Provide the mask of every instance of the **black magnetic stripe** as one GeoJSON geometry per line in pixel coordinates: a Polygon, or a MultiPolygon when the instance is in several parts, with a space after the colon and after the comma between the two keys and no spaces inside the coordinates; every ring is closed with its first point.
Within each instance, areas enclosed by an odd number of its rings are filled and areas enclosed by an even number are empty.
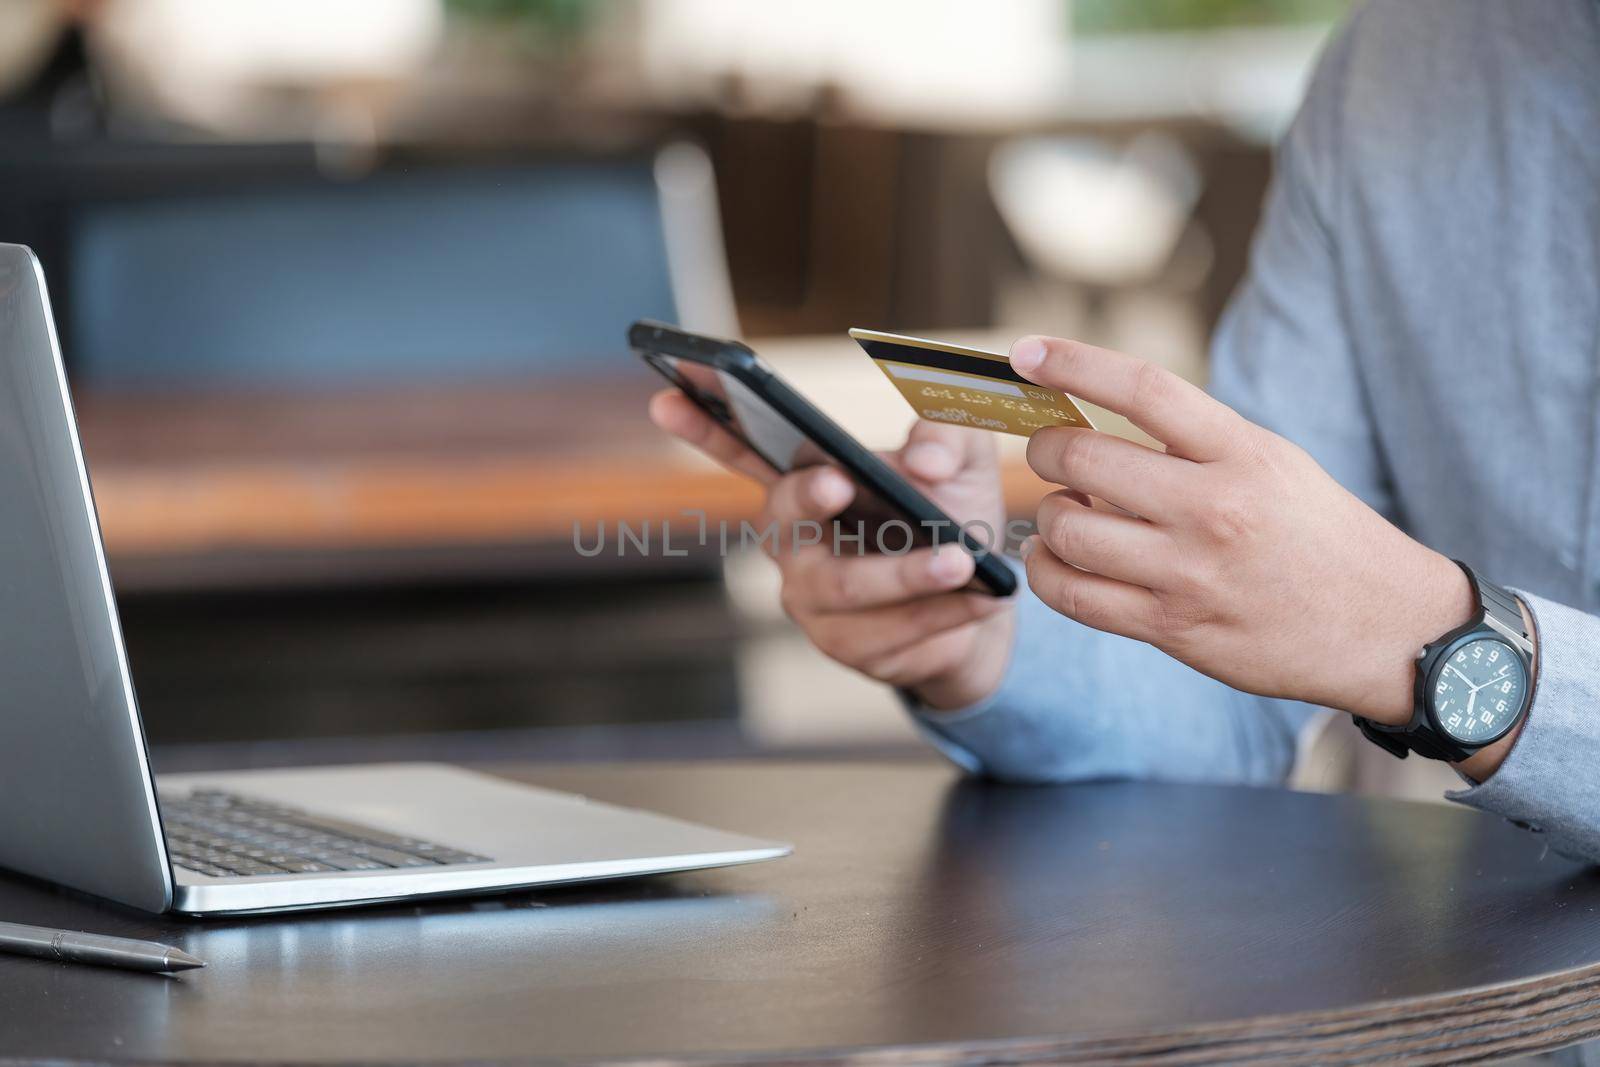
{"type": "Polygon", "coordinates": [[[1005,381],[1021,385],[1039,387],[1015,372],[1007,361],[994,360],[871,340],[860,340],[861,344],[872,358],[893,361],[1005,381]]]}

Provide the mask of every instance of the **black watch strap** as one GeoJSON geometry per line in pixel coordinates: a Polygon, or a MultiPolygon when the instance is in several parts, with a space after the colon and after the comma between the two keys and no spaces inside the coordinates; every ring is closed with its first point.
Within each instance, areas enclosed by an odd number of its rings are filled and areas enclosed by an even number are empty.
{"type": "Polygon", "coordinates": [[[1354,721],[1364,736],[1370,741],[1399,758],[1404,759],[1413,751],[1425,758],[1449,762],[1459,762],[1471,755],[1471,751],[1438,737],[1437,733],[1424,724],[1420,729],[1410,730],[1404,727],[1386,728],[1358,715],[1354,721]]]}

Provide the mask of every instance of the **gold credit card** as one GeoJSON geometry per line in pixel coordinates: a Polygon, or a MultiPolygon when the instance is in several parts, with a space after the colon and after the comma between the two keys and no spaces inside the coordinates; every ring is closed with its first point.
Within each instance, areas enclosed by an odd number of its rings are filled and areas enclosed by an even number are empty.
{"type": "Polygon", "coordinates": [[[1049,425],[1095,428],[1076,402],[1068,395],[1027,381],[1013,370],[1006,355],[939,342],[854,328],[848,331],[922,419],[1027,436],[1049,425]]]}

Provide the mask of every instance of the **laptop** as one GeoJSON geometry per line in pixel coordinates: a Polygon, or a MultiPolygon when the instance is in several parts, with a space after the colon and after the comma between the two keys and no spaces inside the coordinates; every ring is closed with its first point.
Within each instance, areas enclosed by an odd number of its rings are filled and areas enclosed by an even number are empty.
{"type": "Polygon", "coordinates": [[[147,911],[208,915],[285,911],[466,894],[749,863],[787,855],[789,846],[436,764],[394,764],[153,776],[121,635],[98,523],[40,265],[28,248],[0,243],[0,866],[147,911]]]}

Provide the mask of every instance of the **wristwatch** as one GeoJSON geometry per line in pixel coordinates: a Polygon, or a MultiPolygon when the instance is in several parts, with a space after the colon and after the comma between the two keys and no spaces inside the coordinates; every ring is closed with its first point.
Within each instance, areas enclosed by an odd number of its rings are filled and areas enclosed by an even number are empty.
{"type": "Polygon", "coordinates": [[[1506,735],[1527,712],[1533,689],[1532,665],[1533,643],[1516,596],[1481,577],[1465,564],[1456,560],[1471,582],[1480,607],[1474,618],[1423,648],[1417,659],[1415,700],[1411,721],[1399,726],[1383,725],[1358,716],[1354,721],[1366,738],[1401,759],[1413,751],[1424,758],[1460,762],[1506,735]]]}

